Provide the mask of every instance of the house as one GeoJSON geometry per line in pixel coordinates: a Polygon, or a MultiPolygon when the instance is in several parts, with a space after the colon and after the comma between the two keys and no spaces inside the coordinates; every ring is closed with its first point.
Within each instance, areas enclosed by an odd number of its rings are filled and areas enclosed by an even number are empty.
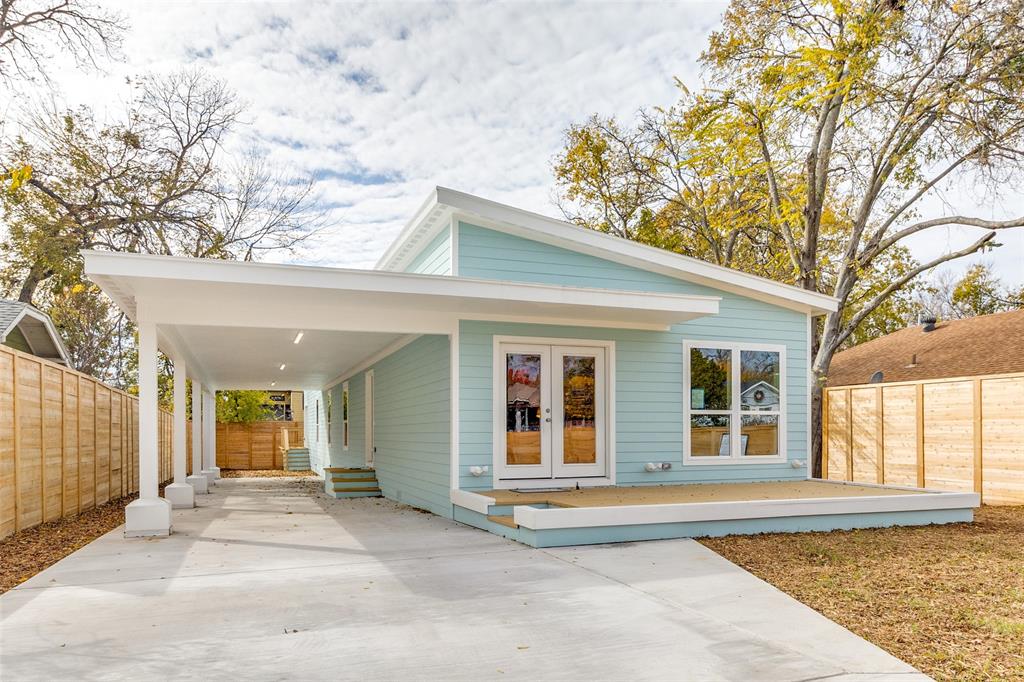
{"type": "Polygon", "coordinates": [[[922,324],[908,327],[841,352],[835,355],[829,368],[828,385],[832,386],[929,380],[971,376],[986,376],[1024,372],[1024,309],[956,320],[940,321],[926,318],[922,324]]]}
{"type": "Polygon", "coordinates": [[[267,399],[264,404],[270,414],[267,419],[277,421],[292,421],[301,422],[303,418],[303,391],[285,391],[269,390],[267,394],[267,399]]]}
{"type": "MultiPolygon", "coordinates": [[[[86,273],[139,325],[140,346],[140,429],[150,414],[151,357],[158,346],[188,372],[198,390],[258,388],[273,381],[306,388],[306,447],[330,494],[355,494],[353,480],[391,499],[537,546],[689,536],[970,520],[977,497],[809,481],[811,320],[838,307],[833,298],[586,229],[461,192],[437,187],[371,271],[85,252],[86,273]],[[758,410],[746,409],[740,386],[762,391],[758,410]]],[[[127,513],[129,534],[169,533],[170,509],[156,494],[155,474],[146,473],[140,499],[127,513]]],[[[146,426],[141,458],[154,446],[146,426]]]]}
{"type": "Polygon", "coordinates": [[[69,365],[69,358],[61,337],[49,316],[29,304],[7,299],[0,299],[0,344],[65,365],[69,365]]]}

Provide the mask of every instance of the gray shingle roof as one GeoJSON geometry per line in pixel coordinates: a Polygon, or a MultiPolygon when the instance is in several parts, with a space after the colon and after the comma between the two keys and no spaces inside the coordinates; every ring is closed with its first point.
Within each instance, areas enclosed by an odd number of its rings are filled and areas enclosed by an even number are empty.
{"type": "Polygon", "coordinates": [[[25,308],[32,308],[27,304],[13,300],[0,298],[0,335],[4,335],[8,332],[25,308]]]}

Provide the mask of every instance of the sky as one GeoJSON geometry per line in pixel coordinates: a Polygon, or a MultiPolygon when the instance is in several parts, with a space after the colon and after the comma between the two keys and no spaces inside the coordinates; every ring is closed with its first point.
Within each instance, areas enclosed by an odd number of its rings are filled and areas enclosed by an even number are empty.
{"type": "MultiPolygon", "coordinates": [[[[298,253],[277,255],[277,261],[370,268],[436,184],[558,217],[551,164],[568,126],[595,113],[631,121],[640,108],[671,105],[678,97],[676,78],[692,87],[699,83],[699,55],[709,33],[717,27],[726,2],[616,3],[466,3],[170,2],[137,1],[114,4],[131,22],[121,61],[108,65],[103,75],[63,70],[56,77],[68,104],[93,104],[99,111],[122,104],[130,94],[125,79],[149,71],[170,71],[185,65],[199,66],[226,80],[247,102],[246,125],[238,140],[255,141],[283,168],[314,175],[330,218],[328,227],[298,253]]],[[[928,213],[970,210],[981,217],[1004,217],[1024,209],[1021,195],[997,206],[969,186],[953,188],[948,201],[933,200],[928,213]]],[[[1008,282],[1024,283],[1024,229],[999,234],[1002,249],[959,263],[957,269],[982,259],[1008,282]]],[[[915,256],[923,260],[970,243],[975,232],[956,228],[932,231],[909,244],[915,256]]]]}

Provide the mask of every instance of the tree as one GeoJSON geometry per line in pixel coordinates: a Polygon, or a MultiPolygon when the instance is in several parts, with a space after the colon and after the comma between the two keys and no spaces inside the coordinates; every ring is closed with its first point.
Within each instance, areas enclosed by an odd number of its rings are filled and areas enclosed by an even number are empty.
{"type": "MultiPolygon", "coordinates": [[[[6,168],[30,168],[30,173],[0,192],[0,209],[10,231],[0,248],[4,263],[0,270],[0,287],[44,309],[59,303],[62,294],[83,284],[81,249],[89,249],[251,260],[270,250],[293,249],[315,233],[324,220],[310,178],[294,178],[270,168],[263,156],[253,150],[235,159],[224,151],[224,139],[237,127],[241,108],[236,96],[224,83],[196,70],[143,78],[123,120],[101,123],[89,109],[43,111],[28,118],[23,134],[0,149],[6,168]]],[[[114,345],[130,346],[133,329],[120,313],[107,306],[112,317],[103,327],[118,332],[114,345]]],[[[77,327],[74,316],[64,315],[68,335],[86,337],[90,332],[77,327]]],[[[103,357],[123,359],[117,350],[93,349],[103,357]]],[[[133,364],[121,361],[105,374],[119,374],[133,364]]],[[[93,286],[78,294],[79,305],[83,295],[99,295],[93,286]]],[[[92,363],[87,368],[102,374],[108,369],[92,363]]],[[[120,376],[114,383],[131,383],[131,378],[120,376]]]]}
{"type": "Polygon", "coordinates": [[[69,55],[81,66],[96,68],[98,55],[109,56],[119,48],[126,24],[120,15],[101,9],[92,3],[82,0],[0,0],[0,79],[9,82],[16,78],[29,79],[36,75],[47,78],[46,62],[54,51],[69,55]]]}
{"type": "Polygon", "coordinates": [[[941,319],[960,319],[1024,308],[1024,285],[1017,289],[1006,286],[994,275],[989,267],[983,264],[977,264],[970,267],[959,279],[948,271],[935,278],[932,284],[924,288],[918,297],[918,305],[923,312],[941,319]]]}
{"type": "Polygon", "coordinates": [[[227,423],[250,423],[266,419],[272,414],[266,405],[270,394],[264,391],[246,390],[235,390],[233,391],[218,391],[216,401],[216,416],[218,422],[227,423]]]}
{"type": "MultiPolygon", "coordinates": [[[[812,408],[815,473],[820,473],[821,395],[831,358],[871,317],[923,273],[943,263],[993,247],[996,231],[1024,225],[1024,216],[999,221],[963,214],[931,214],[926,200],[939,194],[952,178],[967,178],[988,188],[993,198],[1010,183],[1024,159],[1024,2],[1020,0],[937,0],[925,4],[884,0],[733,0],[702,58],[706,84],[695,96],[685,92],[676,108],[667,112],[653,144],[647,141],[631,165],[666,182],[682,171],[695,179],[669,198],[631,193],[626,198],[642,205],[638,210],[609,193],[599,195],[625,210],[603,212],[614,217],[669,214],[707,244],[692,239],[695,255],[715,261],[735,243],[764,244],[768,266],[752,258],[732,258],[731,265],[786,281],[837,297],[841,307],[817,325],[814,341],[812,408]],[[909,237],[950,225],[982,228],[977,239],[926,262],[915,263],[896,251],[909,237]],[[883,267],[896,258],[903,264],[896,272],[883,267]],[[735,225],[728,218],[731,210],[739,216],[735,225]]],[[[565,153],[555,163],[563,197],[590,207],[590,216],[603,204],[576,189],[591,187],[563,171],[565,153]]],[[[576,138],[570,129],[566,150],[572,150],[576,138]]]]}

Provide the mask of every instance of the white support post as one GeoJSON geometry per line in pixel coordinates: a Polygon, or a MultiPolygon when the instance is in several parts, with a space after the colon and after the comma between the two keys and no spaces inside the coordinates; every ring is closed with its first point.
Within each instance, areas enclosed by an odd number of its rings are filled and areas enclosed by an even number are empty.
{"type": "Polygon", "coordinates": [[[139,400],[139,498],[126,507],[125,537],[165,536],[170,534],[171,522],[171,504],[159,496],[159,466],[157,368],[157,333],[155,323],[145,320],[140,314],[138,324],[139,347],[138,366],[139,400]]]}
{"type": "Polygon", "coordinates": [[[216,463],[216,414],[215,391],[209,391],[205,394],[204,411],[204,465],[203,472],[212,482],[220,479],[220,470],[216,463]]]}
{"type": "Polygon", "coordinates": [[[165,487],[164,496],[171,503],[173,508],[194,508],[194,488],[186,482],[186,368],[185,361],[180,357],[174,359],[173,390],[173,441],[172,456],[174,479],[172,483],[165,487]]]}
{"type": "Polygon", "coordinates": [[[191,390],[192,408],[192,473],[186,480],[193,488],[196,494],[205,494],[209,492],[209,478],[203,474],[202,444],[203,414],[202,383],[193,377],[191,390]]]}

